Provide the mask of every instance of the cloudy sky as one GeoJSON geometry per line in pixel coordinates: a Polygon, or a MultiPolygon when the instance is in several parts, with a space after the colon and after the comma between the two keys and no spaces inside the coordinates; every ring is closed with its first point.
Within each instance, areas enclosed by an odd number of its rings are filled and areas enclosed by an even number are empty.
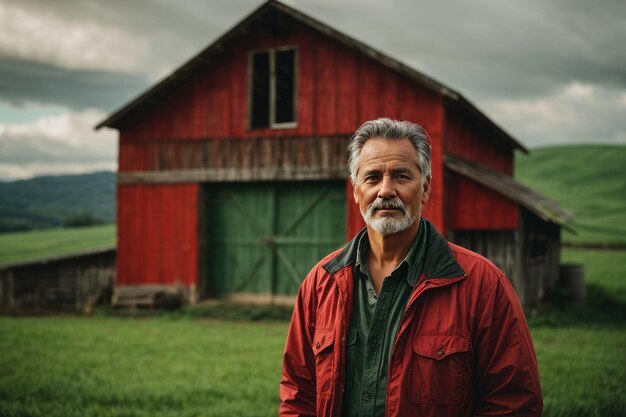
{"type": "MultiPolygon", "coordinates": [[[[397,59],[462,93],[496,122],[529,148],[563,144],[592,143],[626,144],[626,3],[622,0],[528,0],[521,2],[494,0],[342,0],[284,0],[289,5],[397,59]]],[[[93,126],[186,61],[260,5],[258,0],[0,0],[0,179],[28,178],[35,175],[84,172],[116,168],[116,130],[93,131],[93,126]]]]}

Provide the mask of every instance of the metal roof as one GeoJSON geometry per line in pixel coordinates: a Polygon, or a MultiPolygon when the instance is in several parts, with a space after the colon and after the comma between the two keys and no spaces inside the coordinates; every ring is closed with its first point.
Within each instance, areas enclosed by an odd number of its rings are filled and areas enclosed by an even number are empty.
{"type": "Polygon", "coordinates": [[[568,229],[572,229],[566,224],[574,219],[574,215],[554,201],[547,198],[526,186],[518,182],[512,177],[500,172],[495,171],[481,165],[461,160],[451,156],[447,155],[444,158],[445,167],[474,181],[479,183],[516,202],[535,214],[544,221],[551,222],[562,226],[568,229]]]}

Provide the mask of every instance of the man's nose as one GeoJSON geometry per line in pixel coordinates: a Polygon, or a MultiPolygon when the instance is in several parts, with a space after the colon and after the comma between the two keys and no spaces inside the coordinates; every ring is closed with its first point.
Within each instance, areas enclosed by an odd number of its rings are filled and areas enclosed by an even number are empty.
{"type": "Polygon", "coordinates": [[[394,183],[390,175],[384,175],[381,181],[380,186],[378,193],[379,198],[387,199],[395,197],[395,188],[394,183]]]}

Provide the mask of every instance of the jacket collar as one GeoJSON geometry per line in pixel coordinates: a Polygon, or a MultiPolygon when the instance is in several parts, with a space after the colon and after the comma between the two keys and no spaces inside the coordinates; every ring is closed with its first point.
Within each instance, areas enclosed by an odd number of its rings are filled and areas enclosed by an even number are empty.
{"type": "MultiPolygon", "coordinates": [[[[438,279],[454,278],[459,276],[464,275],[464,271],[458,264],[454,258],[447,242],[443,236],[439,234],[432,224],[425,218],[423,224],[426,228],[428,246],[424,263],[422,274],[425,278],[438,279]]],[[[329,274],[333,275],[340,270],[350,265],[354,266],[356,262],[358,243],[361,237],[367,234],[367,228],[364,228],[347,244],[339,254],[324,265],[322,266],[329,274]]]]}

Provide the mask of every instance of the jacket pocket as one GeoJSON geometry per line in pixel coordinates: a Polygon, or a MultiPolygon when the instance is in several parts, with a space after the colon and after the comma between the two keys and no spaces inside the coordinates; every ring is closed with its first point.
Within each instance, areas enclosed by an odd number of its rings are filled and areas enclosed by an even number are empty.
{"type": "Polygon", "coordinates": [[[315,330],[312,348],[315,358],[316,386],[316,391],[321,394],[324,393],[328,393],[331,387],[334,373],[333,367],[334,363],[333,346],[335,329],[328,329],[316,328],[315,330]]]}
{"type": "Polygon", "coordinates": [[[351,392],[355,384],[356,373],[355,364],[354,364],[356,352],[357,330],[356,328],[352,329],[349,329],[348,334],[346,346],[346,377],[345,388],[346,392],[351,392]]]}
{"type": "Polygon", "coordinates": [[[420,404],[453,405],[459,404],[464,397],[464,393],[470,389],[471,366],[470,341],[469,337],[450,335],[416,335],[412,343],[413,355],[413,362],[410,369],[409,398],[411,402],[420,404]]]}

